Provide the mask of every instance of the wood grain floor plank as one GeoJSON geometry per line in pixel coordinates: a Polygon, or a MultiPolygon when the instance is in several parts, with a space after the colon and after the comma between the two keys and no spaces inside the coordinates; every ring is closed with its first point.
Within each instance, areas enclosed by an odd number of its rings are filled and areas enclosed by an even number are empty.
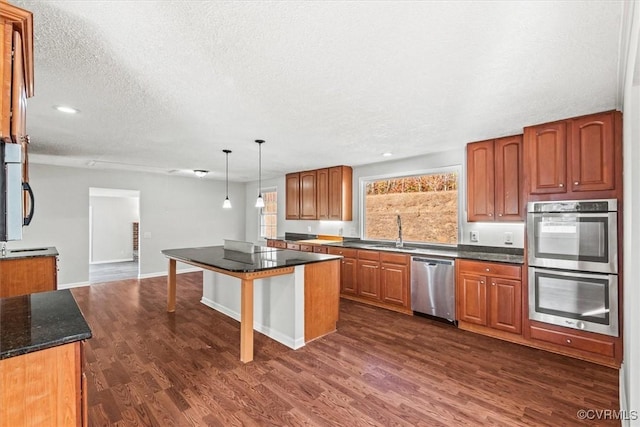
{"type": "MultiPolygon", "coordinates": [[[[166,278],[116,281],[72,290],[95,336],[87,341],[85,359],[88,379],[89,421],[90,426],[365,426],[490,426],[584,425],[576,416],[578,409],[619,409],[618,371],[459,330],[453,326],[418,316],[408,316],[342,299],[337,331],[295,351],[255,332],[255,359],[247,365],[239,361],[239,323],[201,304],[202,273],[178,274],[178,292],[176,313],[166,313],[166,278]]],[[[614,421],[599,420],[591,425],[620,425],[614,421]]]]}

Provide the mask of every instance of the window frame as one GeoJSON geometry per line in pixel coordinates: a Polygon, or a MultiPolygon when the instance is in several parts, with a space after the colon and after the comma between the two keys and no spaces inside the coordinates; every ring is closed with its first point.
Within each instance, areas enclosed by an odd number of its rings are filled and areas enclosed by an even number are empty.
{"type": "Polygon", "coordinates": [[[457,187],[458,195],[458,206],[457,225],[458,229],[457,236],[457,243],[453,244],[449,244],[433,242],[403,241],[406,243],[420,244],[445,247],[456,247],[463,242],[463,223],[462,219],[466,211],[466,207],[464,203],[464,196],[466,189],[464,186],[465,182],[462,165],[452,165],[443,167],[433,168],[404,172],[394,172],[380,175],[364,176],[359,178],[359,233],[362,240],[367,240],[383,242],[393,242],[393,240],[372,239],[368,239],[365,234],[366,228],[366,220],[365,216],[366,212],[365,200],[366,196],[366,184],[374,181],[388,179],[395,179],[434,174],[456,172],[458,179],[457,187]]]}
{"type": "MultiPolygon", "coordinates": [[[[270,215],[274,215],[276,220],[276,236],[278,231],[278,218],[279,204],[278,191],[277,187],[270,187],[266,188],[263,188],[261,192],[263,196],[267,193],[276,193],[276,212],[273,214],[267,214],[270,215]]],[[[262,235],[263,226],[262,222],[265,215],[263,212],[265,208],[259,208],[258,217],[258,238],[263,240],[272,239],[276,238],[278,236],[269,237],[262,235]]]]}

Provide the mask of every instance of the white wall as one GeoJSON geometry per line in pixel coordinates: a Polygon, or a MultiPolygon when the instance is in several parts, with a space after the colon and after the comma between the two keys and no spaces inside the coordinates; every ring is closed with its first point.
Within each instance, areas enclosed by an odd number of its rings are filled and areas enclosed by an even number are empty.
{"type": "MultiPolygon", "coordinates": [[[[263,188],[276,187],[278,192],[278,235],[283,237],[285,232],[338,235],[341,229],[344,236],[355,237],[360,237],[360,178],[394,174],[405,174],[446,167],[461,166],[460,185],[460,216],[461,244],[469,244],[523,248],[524,242],[524,222],[504,223],[466,223],[466,179],[464,166],[466,162],[464,149],[458,149],[416,157],[353,167],[353,221],[321,221],[285,220],[285,176],[275,179],[263,180],[263,188]],[[478,230],[480,237],[479,242],[475,243],[470,242],[470,230],[478,230]],[[504,232],[511,232],[513,236],[513,245],[504,245],[504,232]]],[[[251,207],[255,202],[255,194],[257,194],[257,182],[247,183],[246,191],[247,197],[247,229],[246,240],[256,241],[258,234],[259,215],[257,209],[251,207]]]]}
{"type": "MultiPolygon", "coordinates": [[[[151,238],[140,238],[140,272],[142,277],[159,274],[166,274],[167,262],[160,250],[170,248],[215,245],[222,244],[224,238],[240,239],[244,236],[245,216],[246,208],[243,202],[245,197],[243,184],[230,183],[229,190],[235,207],[229,211],[222,208],[225,192],[224,182],[211,180],[157,174],[77,168],[32,164],[30,168],[30,180],[35,196],[35,213],[31,225],[23,229],[23,240],[9,243],[8,248],[23,248],[45,246],[56,246],[60,254],[58,282],[60,286],[88,283],[89,249],[89,187],[95,187],[140,190],[140,236],[150,232],[151,238]]],[[[191,267],[179,263],[178,268],[186,269],[191,267]]]]}
{"type": "Polygon", "coordinates": [[[636,417],[631,417],[625,425],[640,426],[640,310],[640,262],[640,190],[640,119],[640,51],[640,4],[628,3],[631,19],[628,61],[626,71],[623,104],[624,121],[623,126],[624,189],[623,248],[624,264],[623,268],[624,322],[623,340],[624,344],[624,360],[620,375],[621,408],[636,417]]]}
{"type": "Polygon", "coordinates": [[[97,263],[133,260],[133,223],[139,221],[139,198],[131,197],[112,197],[90,196],[91,220],[91,243],[90,262],[97,263]]]}

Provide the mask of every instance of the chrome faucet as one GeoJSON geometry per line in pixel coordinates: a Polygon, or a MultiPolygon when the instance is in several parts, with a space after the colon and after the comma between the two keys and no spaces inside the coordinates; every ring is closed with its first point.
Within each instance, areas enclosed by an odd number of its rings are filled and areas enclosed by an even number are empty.
{"type": "Polygon", "coordinates": [[[397,217],[398,235],[395,246],[398,248],[402,248],[403,247],[402,228],[402,222],[401,217],[398,213],[397,217]]]}

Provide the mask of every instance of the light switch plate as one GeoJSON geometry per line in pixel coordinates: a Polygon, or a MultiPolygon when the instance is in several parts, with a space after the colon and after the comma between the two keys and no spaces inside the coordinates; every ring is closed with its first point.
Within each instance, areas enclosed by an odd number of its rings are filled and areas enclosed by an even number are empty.
{"type": "Polygon", "coordinates": [[[470,234],[470,241],[473,242],[478,242],[479,240],[479,232],[477,231],[471,231],[470,234]]]}

